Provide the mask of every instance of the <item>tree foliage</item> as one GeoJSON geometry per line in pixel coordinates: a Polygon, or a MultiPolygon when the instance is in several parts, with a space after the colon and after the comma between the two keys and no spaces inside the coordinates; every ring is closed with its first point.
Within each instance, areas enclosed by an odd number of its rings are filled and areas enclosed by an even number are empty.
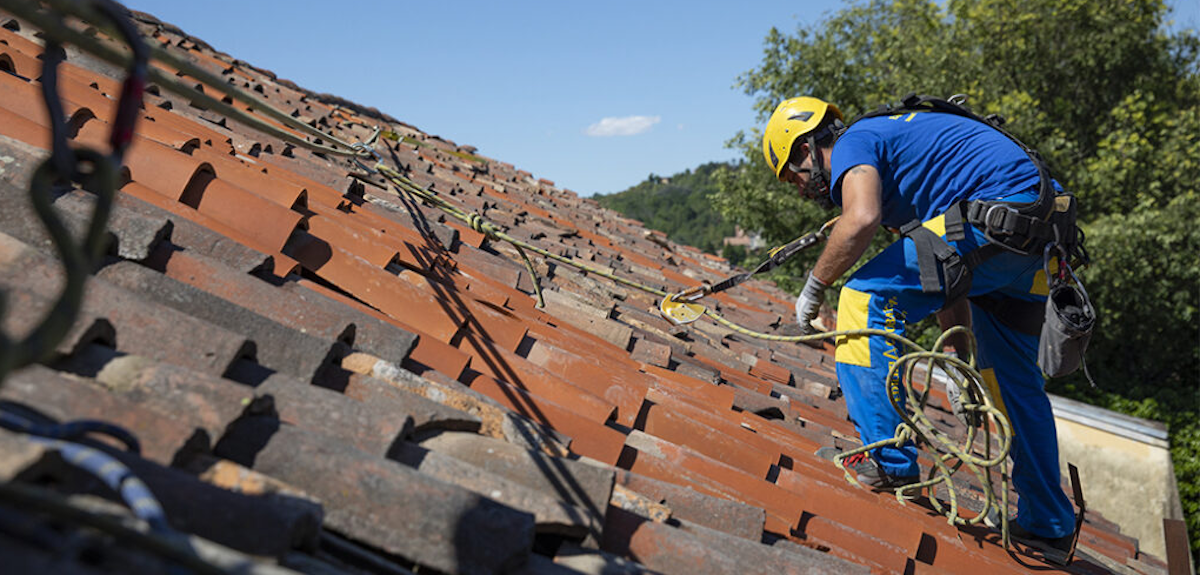
{"type": "Polygon", "coordinates": [[[652,173],[645,180],[622,192],[594,197],[601,205],[641,222],[648,228],[664,232],[671,240],[696,247],[713,254],[720,253],[723,238],[734,235],[734,225],[728,222],[707,200],[707,195],[715,192],[716,186],[712,175],[724,164],[708,163],[665,179],[652,173]]]}
{"type": "MultiPolygon", "coordinates": [[[[944,96],[967,93],[970,106],[981,114],[998,113],[1009,119],[1008,128],[1044,155],[1057,179],[1078,196],[1094,264],[1080,274],[1099,308],[1100,322],[1087,358],[1100,389],[1093,389],[1078,376],[1050,382],[1050,390],[1138,416],[1166,421],[1170,428],[1174,462],[1194,551],[1200,556],[1200,331],[1197,326],[1200,297],[1200,183],[1200,39],[1194,31],[1168,32],[1163,22],[1170,16],[1163,0],[871,0],[857,2],[818,23],[789,33],[772,29],[765,38],[762,63],[740,76],[737,84],[751,97],[763,123],[780,99],[807,94],[837,103],[849,118],[910,92],[944,96]]],[[[782,242],[817,226],[829,216],[799,200],[793,188],[775,181],[760,154],[760,131],[737,133],[729,144],[743,150],[746,160],[717,174],[713,205],[731,221],[748,229],[761,229],[769,241],[782,242]]]]}

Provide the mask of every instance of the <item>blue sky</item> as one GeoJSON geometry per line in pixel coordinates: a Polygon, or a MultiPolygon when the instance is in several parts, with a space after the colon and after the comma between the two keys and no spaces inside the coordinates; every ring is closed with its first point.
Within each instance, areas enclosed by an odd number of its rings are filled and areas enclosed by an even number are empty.
{"type": "MultiPolygon", "coordinates": [[[[733,87],[738,75],[761,62],[763,39],[772,26],[791,34],[798,26],[811,26],[846,3],[834,0],[774,1],[616,1],[584,3],[570,0],[465,2],[379,0],[335,3],[326,1],[124,0],[130,8],[148,12],[223,51],[314,91],[331,93],[383,111],[430,134],[478,147],[481,154],[511,163],[584,196],[620,191],[645,179],[650,173],[669,175],[707,162],[732,159],[737,155],[723,144],[737,132],[756,125],[751,98],[733,87]]],[[[1172,0],[1177,20],[1195,29],[1200,21],[1200,0],[1172,0]]]]}

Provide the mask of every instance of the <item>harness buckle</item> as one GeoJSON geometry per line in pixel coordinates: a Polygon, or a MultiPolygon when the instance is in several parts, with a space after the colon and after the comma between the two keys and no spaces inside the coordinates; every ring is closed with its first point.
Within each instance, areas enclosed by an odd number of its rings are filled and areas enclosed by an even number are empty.
{"type": "Polygon", "coordinates": [[[1020,216],[1019,212],[1014,208],[1009,205],[1002,203],[998,203],[990,206],[984,216],[983,221],[989,235],[1011,236],[1015,230],[1012,225],[1016,220],[1011,221],[1007,219],[1009,214],[1013,216],[1020,216]],[[1006,223],[1010,224],[1006,227],[1006,223]]]}

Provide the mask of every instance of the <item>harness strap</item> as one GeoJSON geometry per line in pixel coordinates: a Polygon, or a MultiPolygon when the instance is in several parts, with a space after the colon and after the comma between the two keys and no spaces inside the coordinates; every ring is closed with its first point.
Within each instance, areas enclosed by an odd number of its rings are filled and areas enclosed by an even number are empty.
{"type": "Polygon", "coordinates": [[[1055,239],[1053,225],[1044,219],[1020,213],[1011,203],[1000,201],[987,201],[977,200],[966,203],[965,220],[983,230],[991,237],[1004,238],[1020,238],[1032,243],[1036,246],[1055,239]]]}
{"type": "MultiPolygon", "coordinates": [[[[935,293],[943,291],[942,282],[939,278],[938,269],[940,264],[949,283],[949,270],[953,267],[961,264],[961,258],[955,249],[947,242],[928,228],[923,227],[919,221],[907,223],[901,230],[901,234],[912,239],[915,245],[919,269],[921,286],[924,293],[935,293]]],[[[946,289],[948,298],[950,291],[946,289]]]]}
{"type": "MultiPolygon", "coordinates": [[[[923,225],[919,220],[913,220],[900,229],[901,235],[912,239],[916,252],[922,293],[944,293],[948,305],[969,293],[974,268],[1006,250],[1003,246],[990,242],[962,256],[948,241],[923,225]]],[[[965,225],[959,204],[946,213],[946,238],[953,240],[965,238],[965,225]]]]}

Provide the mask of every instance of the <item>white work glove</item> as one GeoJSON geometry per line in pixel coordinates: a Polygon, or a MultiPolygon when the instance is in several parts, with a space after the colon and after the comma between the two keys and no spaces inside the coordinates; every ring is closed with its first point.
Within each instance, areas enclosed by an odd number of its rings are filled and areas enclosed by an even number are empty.
{"type": "Polygon", "coordinates": [[[810,273],[803,289],[796,301],[795,306],[796,317],[802,333],[807,334],[815,333],[817,330],[810,323],[817,318],[824,294],[829,286],[810,273]]]}

